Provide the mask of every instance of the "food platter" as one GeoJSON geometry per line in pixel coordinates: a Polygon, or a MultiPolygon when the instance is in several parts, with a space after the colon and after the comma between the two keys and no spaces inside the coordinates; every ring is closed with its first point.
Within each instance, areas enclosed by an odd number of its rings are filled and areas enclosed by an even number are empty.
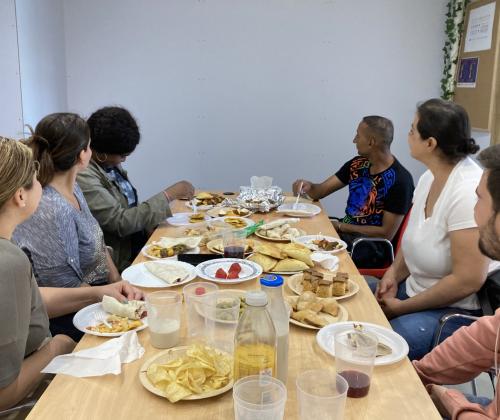
{"type": "Polygon", "coordinates": [[[262,268],[254,262],[235,258],[219,258],[210,260],[200,263],[196,268],[196,273],[200,278],[222,284],[236,284],[251,280],[256,278],[262,274],[262,268]],[[241,271],[238,278],[232,279],[220,279],[215,276],[217,270],[221,269],[228,271],[230,267],[233,263],[238,263],[241,267],[241,271]]]}
{"type": "MultiPolygon", "coordinates": [[[[302,274],[300,273],[288,277],[287,282],[288,287],[297,295],[301,295],[303,291],[301,285],[302,278],[302,274]]],[[[355,282],[349,278],[348,283],[348,292],[342,296],[331,296],[337,300],[340,300],[348,298],[358,293],[359,289],[359,285],[355,282]]]]}
{"type": "MultiPolygon", "coordinates": [[[[178,254],[174,255],[170,257],[164,257],[164,258],[152,256],[148,252],[149,249],[155,245],[151,244],[148,244],[150,245],[145,245],[141,250],[142,255],[143,255],[148,258],[154,260],[176,260],[178,255],[178,254]]],[[[201,250],[200,251],[200,247],[195,247],[195,248],[187,250],[188,251],[183,252],[183,254],[199,254],[201,250]]]]}
{"type": "Polygon", "coordinates": [[[205,214],[204,216],[204,220],[199,220],[201,221],[193,223],[188,219],[195,213],[189,212],[182,212],[180,213],[176,213],[172,216],[166,219],[169,224],[173,226],[189,226],[194,227],[201,224],[205,223],[207,221],[211,220],[211,217],[205,214]]]}
{"type": "MultiPolygon", "coordinates": [[[[331,324],[339,322],[343,322],[348,320],[348,311],[344,306],[339,304],[339,313],[337,317],[327,314],[320,315],[328,320],[330,325],[331,324]]],[[[316,330],[320,330],[321,328],[316,326],[301,322],[290,317],[290,323],[307,329],[316,330]]]]}
{"type": "MultiPolygon", "coordinates": [[[[237,289],[228,289],[224,290],[217,290],[216,292],[212,292],[217,294],[217,305],[225,299],[237,298],[241,300],[245,298],[246,292],[245,290],[237,289]]],[[[239,321],[228,320],[224,320],[217,317],[217,309],[214,317],[212,313],[207,314],[206,311],[203,311],[202,305],[198,305],[194,304],[196,305],[196,310],[200,316],[207,318],[208,320],[215,321],[222,324],[234,324],[239,321]]],[[[240,307],[241,309],[241,302],[240,307]]]]}
{"type": "Polygon", "coordinates": [[[226,207],[217,206],[210,209],[205,213],[211,217],[216,218],[229,216],[232,217],[237,216],[246,218],[253,214],[253,212],[245,208],[240,208],[232,206],[226,207]]]}
{"type": "MultiPolygon", "coordinates": [[[[264,235],[262,233],[260,230],[257,230],[254,234],[258,237],[265,240],[275,242],[287,243],[293,241],[293,239],[277,238],[271,238],[264,235]]],[[[300,236],[306,235],[304,234],[306,233],[304,230],[300,229],[298,229],[299,231],[300,236]]]]}
{"type": "MultiPolygon", "coordinates": [[[[153,385],[153,384],[149,379],[147,375],[147,370],[151,364],[155,363],[158,364],[163,364],[175,359],[184,356],[189,348],[189,346],[181,346],[177,347],[174,347],[161,352],[148,359],[141,367],[139,371],[139,378],[141,383],[147,390],[156,395],[165,398],[167,398],[164,392],[153,385]]],[[[215,389],[201,394],[193,394],[182,399],[187,401],[209,398],[222,394],[232,389],[234,381],[231,379],[227,385],[219,389],[215,389]]],[[[223,354],[222,350],[217,352],[223,354]]]]}
{"type": "MultiPolygon", "coordinates": [[[[128,332],[103,333],[87,329],[87,327],[94,325],[100,322],[108,316],[112,315],[103,310],[101,303],[95,303],[81,309],[73,316],[73,324],[76,328],[84,333],[102,337],[118,337],[128,332]]],[[[128,331],[140,331],[148,327],[147,317],[140,319],[143,325],[128,331]]]]}
{"type": "Polygon", "coordinates": [[[342,251],[347,249],[347,244],[342,240],[338,238],[329,236],[321,235],[306,235],[298,237],[293,240],[295,242],[300,243],[306,246],[313,251],[317,251],[334,254],[342,251]],[[317,240],[324,240],[328,242],[335,242],[341,245],[337,248],[332,250],[326,250],[311,242],[317,240]]]}

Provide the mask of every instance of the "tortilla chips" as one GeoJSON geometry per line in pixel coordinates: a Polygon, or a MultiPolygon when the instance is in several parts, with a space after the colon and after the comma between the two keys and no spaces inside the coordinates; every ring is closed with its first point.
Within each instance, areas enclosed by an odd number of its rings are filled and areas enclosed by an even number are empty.
{"type": "Polygon", "coordinates": [[[153,364],[149,366],[146,373],[148,378],[154,386],[162,391],[167,399],[173,403],[195,394],[204,394],[225,387],[232,379],[232,357],[227,354],[206,346],[196,344],[188,348],[185,355],[181,357],[170,361],[164,364],[153,364]]]}

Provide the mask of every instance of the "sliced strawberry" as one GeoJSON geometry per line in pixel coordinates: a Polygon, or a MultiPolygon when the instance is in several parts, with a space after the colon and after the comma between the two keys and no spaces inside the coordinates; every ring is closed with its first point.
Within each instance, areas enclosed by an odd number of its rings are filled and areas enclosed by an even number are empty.
{"type": "Polygon", "coordinates": [[[239,277],[239,273],[235,271],[229,271],[227,277],[227,279],[238,279],[239,277]]]}
{"type": "Polygon", "coordinates": [[[215,276],[215,277],[221,279],[225,279],[227,278],[227,274],[224,269],[220,268],[216,271],[215,276]]]}
{"type": "Polygon", "coordinates": [[[195,295],[199,296],[200,295],[204,295],[206,293],[206,289],[203,287],[197,287],[195,290],[195,295]]]}
{"type": "Polygon", "coordinates": [[[241,271],[241,267],[239,263],[234,263],[230,266],[229,271],[229,272],[233,272],[240,273],[241,271]]]}

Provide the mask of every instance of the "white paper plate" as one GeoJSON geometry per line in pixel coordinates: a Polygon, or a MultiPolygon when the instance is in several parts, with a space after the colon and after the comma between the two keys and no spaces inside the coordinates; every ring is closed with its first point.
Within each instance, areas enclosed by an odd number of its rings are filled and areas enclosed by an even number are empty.
{"type": "MultiPolygon", "coordinates": [[[[287,285],[295,294],[300,295],[302,294],[302,289],[300,283],[302,279],[302,274],[301,273],[290,276],[287,280],[287,285]]],[[[337,300],[340,300],[348,298],[356,294],[359,290],[359,285],[355,282],[349,278],[348,285],[349,291],[345,295],[337,297],[333,296],[331,297],[337,300]]]]}
{"type": "Polygon", "coordinates": [[[388,345],[392,350],[391,354],[384,356],[377,357],[375,361],[375,366],[389,365],[400,361],[407,356],[409,349],[408,345],[404,338],[392,330],[381,326],[365,322],[358,322],[349,321],[329,325],[321,329],[317,334],[316,339],[319,346],[327,353],[335,357],[334,338],[336,334],[353,329],[354,323],[363,325],[363,329],[376,335],[381,343],[388,345]]]}
{"type": "MultiPolygon", "coordinates": [[[[141,249],[141,253],[148,258],[154,260],[177,260],[177,255],[172,256],[163,258],[157,257],[152,256],[147,253],[147,250],[153,245],[151,244],[147,245],[146,245],[141,249]]],[[[195,247],[184,252],[184,254],[199,254],[201,250],[200,251],[200,247],[195,247]]]]}
{"type": "Polygon", "coordinates": [[[255,224],[255,222],[251,219],[238,216],[226,216],[222,217],[219,217],[211,220],[216,221],[224,222],[226,225],[231,227],[231,228],[236,230],[251,226],[255,224]],[[225,221],[226,218],[238,219],[239,220],[244,223],[245,223],[245,226],[241,227],[236,227],[226,222],[225,221]]]}
{"type": "MultiPolygon", "coordinates": [[[[73,325],[79,330],[87,334],[104,337],[117,337],[125,334],[125,332],[111,333],[101,333],[94,331],[86,329],[87,327],[96,325],[102,321],[97,321],[96,318],[101,315],[109,316],[110,314],[104,311],[101,303],[95,303],[83,308],[76,313],[73,318],[73,325]]],[[[140,331],[148,327],[147,318],[147,317],[141,319],[143,325],[131,331],[140,331]]]]}
{"type": "Polygon", "coordinates": [[[190,223],[189,218],[193,213],[191,212],[185,212],[181,213],[176,213],[172,216],[166,219],[166,220],[170,225],[175,226],[193,226],[193,227],[203,223],[206,221],[210,220],[211,220],[211,217],[205,214],[204,217],[205,217],[205,221],[195,222],[197,223],[190,223]]]}
{"type": "Polygon", "coordinates": [[[321,235],[307,235],[305,236],[301,236],[294,239],[293,241],[304,245],[313,251],[317,251],[334,254],[342,251],[347,248],[347,244],[343,241],[341,239],[329,236],[321,235]],[[330,242],[334,241],[339,243],[343,247],[330,251],[326,251],[311,243],[315,240],[325,239],[330,242]]]}
{"type": "Polygon", "coordinates": [[[293,217],[313,217],[321,212],[321,208],[317,205],[306,203],[298,203],[296,208],[294,209],[294,203],[286,203],[281,205],[277,209],[277,211],[293,217]]]}
{"type": "Polygon", "coordinates": [[[129,267],[122,272],[122,278],[128,281],[133,285],[148,288],[163,288],[174,287],[185,284],[196,278],[196,271],[193,265],[183,262],[172,260],[158,260],[157,263],[166,264],[184,268],[189,272],[187,278],[181,282],[169,284],[155,276],[143,265],[146,263],[141,263],[135,264],[129,267]]]}
{"type": "MultiPolygon", "coordinates": [[[[147,370],[152,363],[164,364],[177,358],[184,356],[189,346],[184,346],[182,347],[175,347],[161,352],[153,356],[142,365],[139,372],[139,379],[143,386],[149,391],[158,396],[166,398],[165,394],[159,389],[152,384],[147,376],[147,370]]],[[[213,397],[229,391],[233,386],[233,379],[227,385],[222,388],[210,391],[200,394],[193,394],[181,400],[196,400],[213,397]]]]}
{"type": "MultiPolygon", "coordinates": [[[[214,208],[216,206],[214,205],[196,205],[197,211],[206,211],[214,208]]],[[[193,209],[193,206],[191,201],[186,201],[185,206],[191,209],[193,209]]]]}
{"type": "Polygon", "coordinates": [[[214,259],[203,262],[196,266],[196,273],[200,278],[222,284],[237,284],[254,279],[262,274],[262,268],[254,262],[241,259],[231,258],[223,258],[219,259],[214,259]],[[242,269],[240,273],[240,278],[236,279],[219,279],[215,277],[215,273],[219,268],[223,268],[227,272],[231,264],[236,262],[239,263],[242,269]]]}
{"type": "Polygon", "coordinates": [[[225,207],[217,206],[207,211],[208,215],[214,218],[225,217],[242,217],[246,218],[253,214],[253,212],[249,210],[245,209],[243,209],[248,211],[249,212],[245,215],[232,216],[224,215],[220,215],[219,213],[222,209],[226,209],[227,210],[233,208],[233,209],[236,207],[225,207]]]}

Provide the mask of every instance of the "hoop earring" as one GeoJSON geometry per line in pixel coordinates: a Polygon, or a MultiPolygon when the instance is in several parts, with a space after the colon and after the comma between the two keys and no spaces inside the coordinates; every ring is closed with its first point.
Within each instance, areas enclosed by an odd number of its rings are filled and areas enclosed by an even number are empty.
{"type": "Polygon", "coordinates": [[[104,158],[100,157],[100,155],[97,151],[95,155],[96,156],[96,160],[100,163],[105,163],[108,158],[107,154],[105,152],[104,154],[104,158]]]}

